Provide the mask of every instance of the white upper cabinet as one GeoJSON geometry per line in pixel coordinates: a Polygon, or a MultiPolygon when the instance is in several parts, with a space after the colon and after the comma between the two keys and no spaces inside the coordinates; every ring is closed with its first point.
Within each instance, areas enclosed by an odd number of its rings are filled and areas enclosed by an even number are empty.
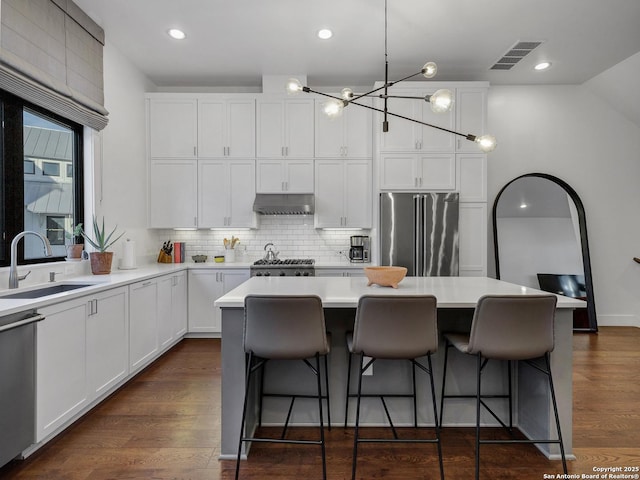
{"type": "Polygon", "coordinates": [[[150,158],[180,158],[193,159],[197,157],[198,113],[196,98],[180,98],[168,97],[166,98],[153,98],[149,100],[148,123],[149,146],[150,158]]]}
{"type": "MultiPolygon", "coordinates": [[[[379,136],[380,140],[380,152],[453,152],[454,148],[454,134],[400,118],[393,115],[388,115],[389,128],[388,132],[381,132],[379,136]]],[[[397,95],[410,98],[389,98],[387,106],[388,112],[416,120],[449,130],[454,130],[455,124],[455,110],[439,114],[431,111],[430,104],[420,98],[433,94],[439,88],[427,87],[418,89],[401,86],[389,88],[389,96],[397,95]]],[[[382,128],[383,114],[379,113],[376,116],[375,128],[382,128]]],[[[383,108],[383,101],[379,100],[377,104],[377,108],[383,108]]]]}
{"type": "Polygon", "coordinates": [[[251,158],[255,157],[255,100],[251,98],[227,99],[219,97],[205,97],[198,100],[198,157],[203,158],[251,158]]]}
{"type": "Polygon", "coordinates": [[[452,191],[456,189],[456,163],[454,154],[392,154],[388,153],[380,155],[380,189],[385,190],[402,190],[419,191],[423,190],[452,191]]]}
{"type": "MultiPolygon", "coordinates": [[[[322,112],[322,105],[328,100],[316,99],[315,118],[315,157],[320,158],[334,158],[338,157],[361,158],[370,158],[372,154],[372,115],[370,109],[353,105],[347,106],[338,118],[330,118],[322,112]]],[[[362,104],[371,105],[371,99],[365,98],[356,101],[362,104]]]]}
{"type": "Polygon", "coordinates": [[[262,98],[257,100],[257,158],[312,158],[314,154],[314,100],[310,98],[304,99],[283,99],[279,97],[273,98],[262,98]]]}
{"type": "Polygon", "coordinates": [[[315,207],[314,224],[315,228],[371,228],[372,220],[371,160],[338,159],[326,160],[316,160],[315,171],[315,207]]]}
{"type": "MultiPolygon", "coordinates": [[[[470,87],[466,88],[458,88],[456,94],[456,128],[459,133],[480,136],[487,133],[486,129],[487,119],[487,89],[481,87],[475,88],[470,87]]],[[[456,143],[456,152],[482,153],[475,142],[468,141],[463,137],[458,136],[456,143]]]]}
{"type": "Polygon", "coordinates": [[[255,195],[255,160],[249,159],[247,160],[199,160],[198,185],[198,227],[203,228],[226,227],[242,227],[257,228],[257,216],[253,211],[253,203],[255,195]]]}
{"type": "Polygon", "coordinates": [[[149,168],[149,227],[154,228],[193,228],[197,226],[197,203],[198,181],[197,160],[168,160],[151,160],[149,168]]]}
{"type": "Polygon", "coordinates": [[[256,162],[256,193],[313,193],[314,189],[314,167],[313,160],[309,159],[289,160],[276,160],[258,159],[256,162]]]}

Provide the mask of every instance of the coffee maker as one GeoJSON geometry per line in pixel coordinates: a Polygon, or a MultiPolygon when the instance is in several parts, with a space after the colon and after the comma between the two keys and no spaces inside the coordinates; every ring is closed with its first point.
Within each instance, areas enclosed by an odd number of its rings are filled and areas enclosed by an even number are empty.
{"type": "Polygon", "coordinates": [[[358,235],[356,236],[350,236],[350,243],[349,258],[351,262],[370,262],[370,236],[365,236],[358,235]]]}

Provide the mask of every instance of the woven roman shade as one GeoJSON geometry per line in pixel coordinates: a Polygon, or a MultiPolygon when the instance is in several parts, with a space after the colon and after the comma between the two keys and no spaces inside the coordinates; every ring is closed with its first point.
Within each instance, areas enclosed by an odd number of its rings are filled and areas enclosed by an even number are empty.
{"type": "Polygon", "coordinates": [[[108,123],[108,113],[104,106],[103,73],[103,57],[104,31],[94,22],[71,0],[1,0],[0,9],[0,88],[28,101],[83,125],[102,130],[108,123]]]}

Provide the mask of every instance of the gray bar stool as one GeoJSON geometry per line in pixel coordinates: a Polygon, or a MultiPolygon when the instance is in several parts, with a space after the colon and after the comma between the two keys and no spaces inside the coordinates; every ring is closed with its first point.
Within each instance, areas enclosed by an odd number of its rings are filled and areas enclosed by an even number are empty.
{"type": "Polygon", "coordinates": [[[554,295],[501,296],[489,295],[479,299],[473,317],[470,334],[452,333],[443,333],[446,342],[441,401],[441,424],[443,416],[444,398],[476,398],[476,451],[475,478],[479,479],[480,471],[480,444],[506,444],[510,443],[559,444],[564,471],[567,475],[567,467],[550,364],[550,353],[554,348],[554,324],[557,299],[554,295]],[[512,361],[523,361],[547,376],[549,384],[557,431],[557,439],[540,439],[480,440],[480,423],[481,405],[503,426],[512,434],[512,407],[511,372],[510,365],[512,361]],[[509,403],[509,426],[483,401],[487,396],[481,394],[481,384],[482,372],[489,359],[506,360],[509,366],[508,395],[492,395],[491,398],[507,398],[509,403]],[[472,395],[445,395],[446,370],[448,359],[448,350],[452,346],[462,353],[476,356],[476,393],[472,395]]]}
{"type": "MultiPolygon", "coordinates": [[[[355,479],[359,443],[433,443],[437,445],[440,475],[444,480],[444,474],[437,407],[432,369],[431,354],[437,351],[438,344],[437,321],[437,300],[433,295],[409,296],[382,296],[366,295],[359,298],[353,333],[346,336],[350,355],[355,354],[359,355],[357,400],[352,467],[352,479],[355,479]],[[414,424],[417,428],[415,400],[415,372],[417,368],[428,374],[429,378],[435,425],[435,438],[421,439],[403,439],[399,438],[389,413],[384,397],[389,396],[414,397],[414,424]],[[413,393],[396,395],[376,394],[362,394],[362,379],[364,371],[378,359],[399,360],[410,361],[413,369],[413,393]],[[383,438],[359,438],[360,406],[362,396],[371,396],[380,397],[393,434],[393,439],[383,438]],[[421,357],[426,357],[427,367],[416,360],[421,357]],[[365,364],[364,360],[365,356],[372,358],[365,364]]],[[[349,385],[347,385],[347,406],[349,397],[349,385]]],[[[348,383],[351,377],[348,373],[348,383]]]]}
{"type": "Polygon", "coordinates": [[[320,361],[320,355],[325,357],[329,352],[322,302],[318,296],[310,295],[292,296],[250,295],[245,298],[245,311],[243,345],[247,355],[246,366],[245,392],[236,466],[235,479],[239,478],[240,459],[243,442],[266,442],[317,445],[321,446],[323,479],[326,479],[326,463],[322,398],[328,398],[328,374],[325,361],[325,382],[327,386],[327,396],[322,396],[320,361]],[[263,377],[265,364],[271,359],[286,360],[302,360],[317,378],[317,395],[279,394],[277,395],[291,397],[291,401],[281,438],[270,438],[245,436],[245,426],[250,382],[253,374],[261,371],[263,377]],[[294,402],[297,397],[310,397],[318,399],[320,440],[287,440],[285,436],[294,402]],[[309,361],[310,357],[315,359],[313,364],[309,361]]]}

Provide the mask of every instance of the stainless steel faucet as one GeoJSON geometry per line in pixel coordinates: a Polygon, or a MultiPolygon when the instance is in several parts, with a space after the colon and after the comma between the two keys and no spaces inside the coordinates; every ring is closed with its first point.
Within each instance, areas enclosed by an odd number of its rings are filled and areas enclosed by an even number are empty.
{"type": "Polygon", "coordinates": [[[19,282],[20,280],[24,280],[28,275],[30,271],[23,276],[18,276],[17,265],[17,245],[20,239],[29,234],[35,235],[41,239],[44,245],[45,253],[46,256],[51,256],[53,255],[50,243],[48,239],[40,233],[32,231],[23,231],[15,236],[11,243],[10,251],[11,253],[11,259],[8,289],[14,289],[18,288],[19,282]]]}

